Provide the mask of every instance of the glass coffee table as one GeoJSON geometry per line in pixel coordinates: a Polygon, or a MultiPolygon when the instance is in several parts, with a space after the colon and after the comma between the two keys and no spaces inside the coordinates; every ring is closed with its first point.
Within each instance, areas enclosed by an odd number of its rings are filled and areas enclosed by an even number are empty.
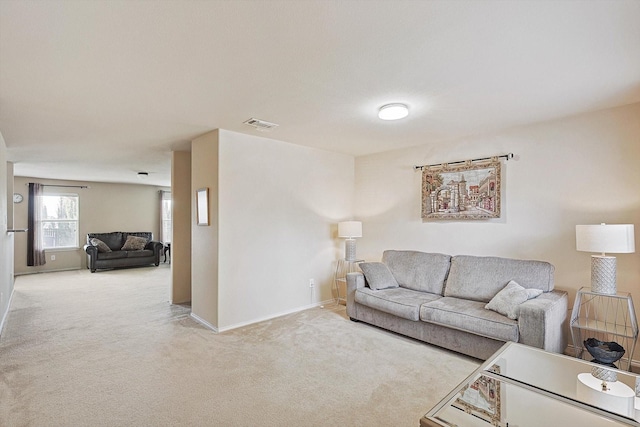
{"type": "Polygon", "coordinates": [[[637,404],[636,391],[639,377],[632,373],[611,368],[564,355],[546,352],[540,349],[516,343],[507,343],[450,393],[420,420],[420,427],[446,426],[485,427],[489,425],[504,427],[549,426],[611,426],[626,425],[639,426],[640,412],[640,403],[637,404]]]}

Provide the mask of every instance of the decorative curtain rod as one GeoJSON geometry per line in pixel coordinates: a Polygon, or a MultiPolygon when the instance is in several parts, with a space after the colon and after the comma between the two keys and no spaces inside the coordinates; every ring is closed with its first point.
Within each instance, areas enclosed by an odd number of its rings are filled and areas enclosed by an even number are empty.
{"type": "MultiPolygon", "coordinates": [[[[422,170],[426,167],[431,167],[440,166],[444,164],[452,165],[455,164],[459,164],[467,162],[467,160],[463,160],[465,161],[446,162],[434,164],[417,166],[413,166],[415,170],[422,170]]],[[[488,160],[492,159],[494,157],[500,158],[504,158],[508,161],[514,157],[514,153],[509,153],[503,155],[488,157],[473,159],[469,160],[472,162],[488,160]]]]}
{"type": "MultiPolygon", "coordinates": [[[[75,188],[79,188],[81,189],[90,188],[89,186],[77,185],[55,185],[51,184],[47,185],[48,184],[44,184],[41,186],[48,187],[56,187],[75,188]]],[[[24,185],[28,186],[28,183],[24,185]]]]}

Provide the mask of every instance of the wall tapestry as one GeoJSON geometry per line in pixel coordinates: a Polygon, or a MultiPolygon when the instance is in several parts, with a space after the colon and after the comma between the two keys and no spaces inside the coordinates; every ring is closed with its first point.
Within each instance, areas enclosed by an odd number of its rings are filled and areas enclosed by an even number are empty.
{"type": "Polygon", "coordinates": [[[422,218],[428,219],[461,220],[470,220],[500,218],[501,195],[500,190],[501,186],[500,181],[501,164],[496,156],[487,162],[477,163],[469,161],[454,165],[443,164],[435,167],[424,167],[422,174],[422,218]]]}

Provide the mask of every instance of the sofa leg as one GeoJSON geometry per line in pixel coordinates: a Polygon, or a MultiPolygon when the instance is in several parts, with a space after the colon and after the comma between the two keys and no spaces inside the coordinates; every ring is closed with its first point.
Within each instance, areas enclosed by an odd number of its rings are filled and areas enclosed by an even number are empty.
{"type": "Polygon", "coordinates": [[[350,320],[354,322],[359,322],[359,320],[352,317],[350,317],[350,320]]]}

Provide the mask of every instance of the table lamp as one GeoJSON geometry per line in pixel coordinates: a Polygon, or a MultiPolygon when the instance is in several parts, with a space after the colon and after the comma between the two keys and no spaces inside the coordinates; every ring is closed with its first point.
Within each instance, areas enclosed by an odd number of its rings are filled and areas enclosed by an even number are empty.
{"type": "Polygon", "coordinates": [[[635,414],[635,391],[622,382],[603,383],[603,381],[590,373],[580,373],[578,376],[576,396],[578,400],[605,410],[628,417],[633,417],[635,414]]]}
{"type": "Polygon", "coordinates": [[[634,232],[634,224],[603,224],[598,225],[576,225],[576,248],[578,251],[595,252],[600,252],[602,255],[592,255],[591,260],[591,289],[593,292],[612,295],[617,293],[616,280],[616,257],[604,255],[606,252],[611,253],[631,253],[635,252],[634,232]]]}
{"type": "Polygon", "coordinates": [[[362,237],[362,223],[359,221],[346,221],[338,223],[338,236],[341,238],[346,238],[345,243],[345,260],[350,261],[356,261],[356,237],[362,237]]]}

